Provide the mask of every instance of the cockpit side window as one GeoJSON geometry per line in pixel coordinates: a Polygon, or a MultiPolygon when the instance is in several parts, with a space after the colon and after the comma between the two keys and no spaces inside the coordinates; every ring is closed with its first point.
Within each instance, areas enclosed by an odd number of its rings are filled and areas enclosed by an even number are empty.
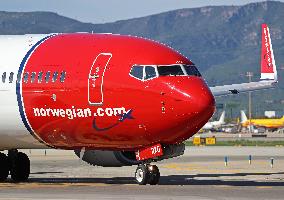
{"type": "Polygon", "coordinates": [[[131,75],[136,78],[140,80],[143,80],[143,67],[141,66],[133,66],[130,72],[130,76],[131,75]]]}
{"type": "Polygon", "coordinates": [[[186,71],[188,76],[196,76],[201,77],[201,75],[197,68],[193,65],[183,65],[186,71]]]}
{"type": "Polygon", "coordinates": [[[170,65],[168,66],[158,66],[158,70],[159,76],[180,76],[185,75],[180,65],[170,65]]]}
{"type": "Polygon", "coordinates": [[[150,66],[145,66],[145,80],[157,77],[156,70],[154,67],[150,66]]]}

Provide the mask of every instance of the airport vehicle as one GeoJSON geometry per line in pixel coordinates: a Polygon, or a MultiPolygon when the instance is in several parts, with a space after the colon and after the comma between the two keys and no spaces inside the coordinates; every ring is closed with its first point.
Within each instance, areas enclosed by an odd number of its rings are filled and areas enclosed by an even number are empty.
{"type": "Polygon", "coordinates": [[[270,40],[268,26],[262,25],[264,47],[266,52],[265,61],[261,67],[261,81],[257,82],[246,83],[213,87],[209,88],[203,79],[196,66],[188,59],[179,53],[168,47],[153,41],[137,37],[108,34],[92,34],[84,33],[10,36],[0,36],[0,73],[2,77],[0,85],[1,96],[0,101],[0,151],[8,150],[8,155],[0,153],[0,180],[6,180],[9,173],[14,181],[24,181],[28,179],[30,171],[30,163],[27,155],[17,151],[21,149],[31,149],[50,148],[74,150],[77,156],[91,165],[110,167],[130,165],[138,165],[135,174],[136,181],[140,184],[157,184],[160,177],[159,169],[153,162],[182,155],[184,151],[184,146],[182,142],[194,135],[212,117],[215,107],[214,96],[224,95],[269,88],[273,87],[277,81],[277,74],[270,40]]]}
{"type": "Polygon", "coordinates": [[[202,128],[202,130],[215,130],[219,128],[223,125],[225,124],[225,111],[223,111],[218,121],[207,122],[202,128]]]}
{"type": "Polygon", "coordinates": [[[276,118],[278,119],[272,118],[273,119],[268,118],[252,119],[249,120],[246,115],[244,111],[242,109],[241,112],[241,122],[242,127],[246,127],[253,126],[257,128],[263,128],[267,130],[272,130],[274,131],[280,128],[283,128],[284,126],[284,116],[281,118],[276,118]]]}

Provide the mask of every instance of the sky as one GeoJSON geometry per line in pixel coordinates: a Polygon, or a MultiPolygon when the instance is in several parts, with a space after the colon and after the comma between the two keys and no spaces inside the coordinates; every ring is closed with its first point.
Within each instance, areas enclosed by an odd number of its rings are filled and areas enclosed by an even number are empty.
{"type": "MultiPolygon", "coordinates": [[[[262,0],[240,0],[236,1],[228,0],[0,0],[0,11],[15,11],[19,12],[26,11],[24,12],[33,11],[51,11],[83,22],[100,23],[112,22],[125,19],[145,16],[182,8],[189,8],[206,6],[211,5],[240,5],[260,1],[262,0]]],[[[284,2],[284,0],[279,1],[284,2]]]]}

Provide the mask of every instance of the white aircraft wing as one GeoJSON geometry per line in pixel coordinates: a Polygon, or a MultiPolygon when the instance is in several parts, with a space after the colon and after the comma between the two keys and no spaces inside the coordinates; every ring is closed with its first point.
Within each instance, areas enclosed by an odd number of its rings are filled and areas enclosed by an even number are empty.
{"type": "Polygon", "coordinates": [[[248,83],[236,84],[220,86],[210,87],[210,89],[213,95],[216,96],[220,96],[232,94],[237,94],[242,92],[246,92],[259,90],[272,88],[275,87],[275,86],[277,82],[273,81],[261,81],[257,82],[252,82],[248,83]]]}
{"type": "Polygon", "coordinates": [[[261,61],[261,79],[259,82],[255,82],[236,84],[211,87],[210,86],[211,91],[214,96],[219,96],[233,94],[237,94],[242,92],[246,92],[259,90],[272,88],[276,85],[277,81],[277,71],[273,52],[270,35],[268,26],[266,24],[262,24],[262,40],[261,61]]]}

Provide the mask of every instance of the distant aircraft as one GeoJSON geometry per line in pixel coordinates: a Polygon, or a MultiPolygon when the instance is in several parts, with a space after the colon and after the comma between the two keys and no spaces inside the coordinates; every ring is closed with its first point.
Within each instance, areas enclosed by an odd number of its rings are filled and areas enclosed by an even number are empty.
{"type": "Polygon", "coordinates": [[[267,24],[262,24],[262,48],[261,81],[248,83],[212,87],[208,87],[194,63],[181,54],[165,45],[146,39],[138,37],[109,34],[76,33],[66,34],[28,35],[18,35],[0,36],[0,72],[2,76],[0,83],[0,151],[8,150],[8,154],[0,153],[0,181],[6,180],[9,174],[14,181],[26,181],[30,174],[30,162],[27,155],[17,149],[37,149],[50,148],[74,150],[77,156],[91,165],[110,167],[137,165],[135,176],[137,183],[142,185],[149,184],[154,185],[159,182],[160,174],[158,167],[150,163],[183,155],[185,146],[183,142],[199,131],[213,115],[215,108],[215,97],[225,95],[270,88],[274,87],[277,80],[277,73],[267,24]]]}
{"type": "Polygon", "coordinates": [[[225,111],[223,111],[221,115],[219,120],[217,121],[207,122],[202,128],[202,130],[215,130],[219,128],[223,125],[225,124],[225,111]]]}
{"type": "Polygon", "coordinates": [[[241,122],[240,122],[243,127],[250,127],[248,126],[252,125],[256,127],[261,127],[267,129],[273,130],[277,130],[279,128],[283,128],[284,126],[284,115],[282,118],[274,119],[267,119],[263,118],[257,119],[253,119],[249,120],[246,115],[244,111],[242,109],[241,111],[241,122]]]}

